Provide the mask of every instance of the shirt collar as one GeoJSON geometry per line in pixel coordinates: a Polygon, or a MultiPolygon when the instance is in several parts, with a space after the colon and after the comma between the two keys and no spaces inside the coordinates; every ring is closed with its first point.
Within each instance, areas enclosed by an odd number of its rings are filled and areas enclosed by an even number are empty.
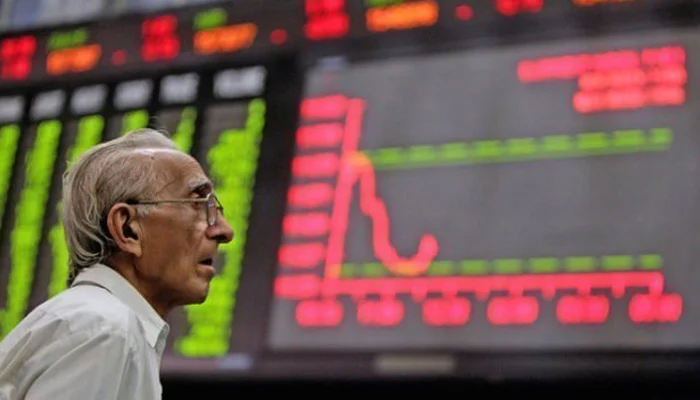
{"type": "Polygon", "coordinates": [[[145,299],[129,282],[113,269],[103,264],[97,264],[93,266],[82,270],[75,279],[73,285],[83,282],[91,282],[100,285],[106,289],[135,312],[142,324],[146,334],[146,338],[150,345],[155,348],[159,355],[162,355],[169,329],[168,325],[145,299]]]}

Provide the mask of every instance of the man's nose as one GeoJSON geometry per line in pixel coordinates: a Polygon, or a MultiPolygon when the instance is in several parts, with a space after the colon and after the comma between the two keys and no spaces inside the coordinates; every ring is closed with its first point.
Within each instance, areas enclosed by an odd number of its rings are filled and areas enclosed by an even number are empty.
{"type": "Polygon", "coordinates": [[[208,233],[211,239],[215,240],[220,243],[228,243],[232,241],[234,237],[234,232],[232,227],[228,221],[221,215],[219,215],[216,225],[209,227],[208,233]]]}

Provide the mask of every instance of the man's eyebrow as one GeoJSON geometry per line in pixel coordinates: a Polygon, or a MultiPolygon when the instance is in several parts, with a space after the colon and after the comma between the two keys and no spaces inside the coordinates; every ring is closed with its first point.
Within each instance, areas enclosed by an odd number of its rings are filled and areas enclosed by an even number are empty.
{"type": "Polygon", "coordinates": [[[188,184],[189,193],[193,193],[205,189],[213,190],[214,185],[209,179],[203,178],[193,178],[188,184]]]}

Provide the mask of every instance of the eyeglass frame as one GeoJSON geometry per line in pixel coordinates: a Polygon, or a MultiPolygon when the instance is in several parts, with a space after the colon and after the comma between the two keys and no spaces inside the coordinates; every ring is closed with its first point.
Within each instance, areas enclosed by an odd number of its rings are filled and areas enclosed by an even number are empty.
{"type": "Polygon", "coordinates": [[[224,213],[224,209],[215,193],[210,192],[203,198],[178,198],[172,199],[150,200],[136,200],[128,201],[127,204],[134,205],[153,205],[167,203],[202,203],[206,205],[206,209],[207,223],[210,228],[217,225],[219,217],[219,212],[223,218],[224,213]],[[216,210],[213,216],[211,215],[212,210],[216,210]],[[210,201],[213,197],[214,201],[210,201]]]}

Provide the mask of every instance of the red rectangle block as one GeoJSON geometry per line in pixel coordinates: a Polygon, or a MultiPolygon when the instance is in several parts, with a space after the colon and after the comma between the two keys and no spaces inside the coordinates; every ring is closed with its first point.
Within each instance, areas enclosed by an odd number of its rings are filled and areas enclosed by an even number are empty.
{"type": "Polygon", "coordinates": [[[334,193],[333,188],[330,184],[320,183],[314,183],[316,184],[299,185],[295,185],[290,188],[288,195],[288,202],[290,206],[309,208],[324,206],[331,202],[334,193]]]}
{"type": "Polygon", "coordinates": [[[304,214],[293,214],[285,217],[283,224],[284,233],[289,236],[308,237],[318,236],[327,234],[330,228],[330,217],[324,213],[308,213],[304,214]]]}
{"type": "Polygon", "coordinates": [[[339,119],[343,117],[347,109],[348,99],[340,95],[331,95],[326,97],[307,99],[302,102],[301,107],[301,115],[303,119],[310,120],[335,119],[339,119]]]}
{"type": "Polygon", "coordinates": [[[280,298],[299,299],[306,299],[316,297],[320,292],[321,286],[321,282],[318,276],[309,274],[302,275],[284,276],[276,278],[274,288],[276,296],[280,298]]]}
{"type": "Polygon", "coordinates": [[[283,267],[299,269],[303,269],[312,268],[318,265],[324,259],[326,247],[324,243],[318,242],[313,243],[293,244],[281,246],[279,253],[279,260],[283,267]]]}
{"type": "Polygon", "coordinates": [[[344,133],[342,124],[338,123],[325,123],[300,127],[297,132],[297,145],[301,148],[319,148],[337,146],[340,144],[344,133]]]}
{"type": "Polygon", "coordinates": [[[333,177],[338,171],[340,161],[338,155],[334,153],[323,153],[305,156],[297,156],[292,163],[292,172],[297,177],[317,178],[328,177],[333,177]]]}

